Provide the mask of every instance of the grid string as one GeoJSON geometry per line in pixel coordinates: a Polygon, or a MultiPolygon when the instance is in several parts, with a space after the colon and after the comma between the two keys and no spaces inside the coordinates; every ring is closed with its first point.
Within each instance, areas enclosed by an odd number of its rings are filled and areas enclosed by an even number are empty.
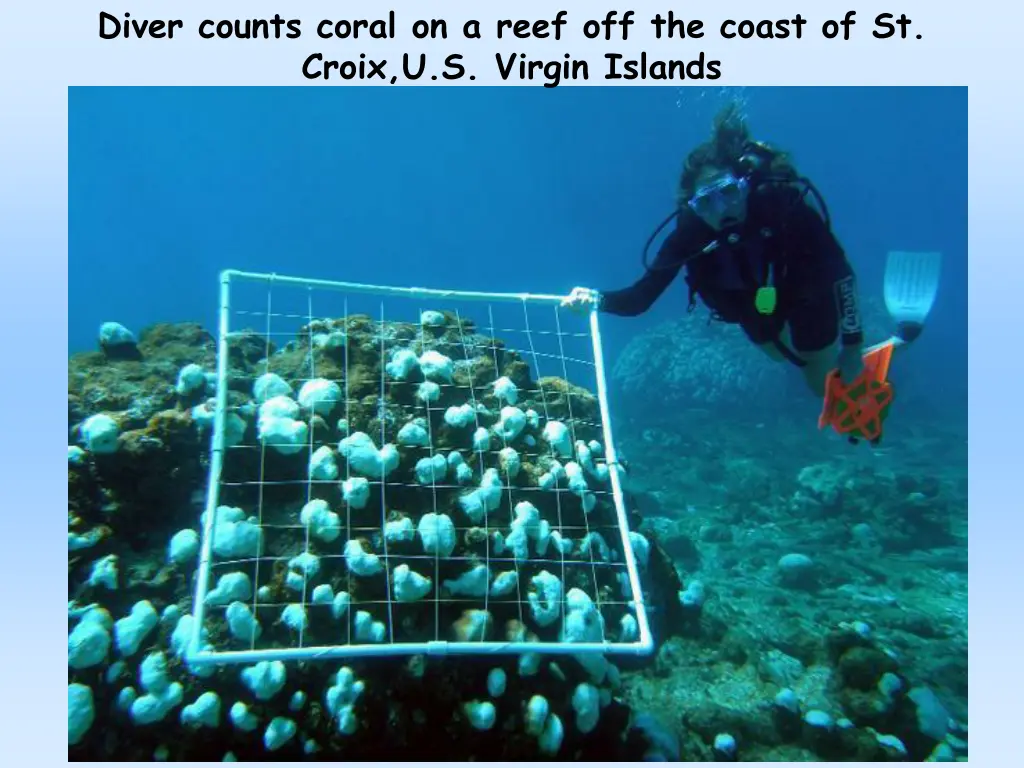
{"type": "MultiPolygon", "coordinates": [[[[577,430],[577,425],[573,417],[572,406],[572,392],[564,355],[562,355],[563,379],[566,383],[567,390],[566,397],[566,405],[569,415],[569,428],[571,433],[572,445],[575,450],[579,440],[577,430]]],[[[584,499],[581,494],[581,506],[584,521],[588,531],[585,540],[591,551],[595,545],[591,537],[589,520],[590,514],[584,505],[584,499]]],[[[593,572],[594,586],[594,602],[599,615],[601,614],[601,595],[598,586],[596,568],[593,572]]],[[[560,331],[561,325],[557,306],[554,310],[556,328],[560,331]]],[[[562,350],[562,340],[559,335],[558,339],[560,351],[562,350]]],[[[605,627],[602,625],[602,639],[605,639],[605,627]]],[[[584,472],[584,468],[581,463],[579,471],[584,472]]]]}
{"type": "MultiPolygon", "coordinates": [[[[494,330],[493,308],[489,303],[487,309],[488,313],[490,342],[489,347],[491,351],[497,377],[501,369],[498,364],[496,338],[494,330]]],[[[523,613],[523,595],[522,574],[518,561],[515,560],[516,586],[518,601],[519,621],[521,626],[525,626],[525,621],[523,613]]],[[[513,497],[511,483],[502,489],[508,491],[510,524],[510,531],[515,517],[515,506],[513,502],[513,497]]],[[[502,445],[507,449],[508,443],[502,431],[502,445]]],[[[500,451],[498,465],[500,471],[500,451]]],[[[502,475],[499,470],[499,477],[502,475]]]]}

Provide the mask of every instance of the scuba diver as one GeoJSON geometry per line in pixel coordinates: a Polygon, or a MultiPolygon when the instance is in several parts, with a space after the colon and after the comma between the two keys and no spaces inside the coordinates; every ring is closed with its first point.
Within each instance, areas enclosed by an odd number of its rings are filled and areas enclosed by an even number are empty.
{"type": "Polygon", "coordinates": [[[862,373],[864,345],[855,272],[831,229],[827,208],[810,181],[799,176],[784,153],[751,138],[739,108],[730,105],[716,117],[710,139],[688,155],[679,181],[677,207],[648,240],[643,259],[645,274],[629,288],[601,291],[578,287],[562,300],[562,306],[578,311],[596,310],[618,316],[638,316],[650,308],[685,266],[689,293],[689,312],[694,310],[698,296],[717,320],[738,325],[749,339],[775,361],[787,360],[800,368],[810,390],[819,397],[825,396],[828,376],[836,369],[844,385],[856,380],[862,373]],[[652,263],[648,263],[648,250],[660,231],[674,218],[675,229],[664,241],[652,263]],[[805,197],[811,191],[822,211],[814,210],[805,197]]]}

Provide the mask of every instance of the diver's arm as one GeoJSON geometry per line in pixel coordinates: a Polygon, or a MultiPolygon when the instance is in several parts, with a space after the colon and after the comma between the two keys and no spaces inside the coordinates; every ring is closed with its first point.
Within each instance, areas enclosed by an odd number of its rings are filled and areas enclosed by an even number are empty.
{"type": "Polygon", "coordinates": [[[676,277],[684,263],[684,258],[681,252],[681,240],[677,230],[666,239],[659,250],[654,262],[641,278],[627,288],[602,292],[599,307],[602,312],[619,316],[637,316],[647,311],[664,292],[676,277]]]}
{"type": "Polygon", "coordinates": [[[842,248],[832,233],[822,226],[824,230],[823,240],[819,252],[823,261],[824,271],[828,277],[838,312],[840,340],[843,348],[855,349],[858,355],[863,348],[864,340],[859,291],[856,274],[853,267],[842,248]]]}
{"type": "Polygon", "coordinates": [[[836,305],[838,315],[840,340],[843,348],[853,350],[859,355],[864,343],[859,291],[855,272],[840,243],[818,213],[802,202],[797,218],[816,272],[820,277],[823,290],[829,290],[836,305]]]}
{"type": "Polygon", "coordinates": [[[837,305],[840,347],[836,362],[841,380],[848,384],[854,381],[861,373],[863,368],[864,339],[856,274],[844,254],[841,259],[837,259],[833,265],[834,271],[832,275],[834,296],[837,305]]]}
{"type": "Polygon", "coordinates": [[[847,384],[851,383],[863,372],[863,359],[864,339],[858,287],[855,272],[841,245],[823,219],[808,206],[802,217],[804,230],[817,271],[822,277],[822,291],[828,290],[836,306],[840,347],[836,361],[840,380],[847,384]]]}
{"type": "Polygon", "coordinates": [[[859,294],[856,276],[854,270],[845,257],[834,265],[832,287],[838,311],[840,336],[841,343],[844,348],[851,347],[859,350],[863,348],[864,340],[859,294]]]}

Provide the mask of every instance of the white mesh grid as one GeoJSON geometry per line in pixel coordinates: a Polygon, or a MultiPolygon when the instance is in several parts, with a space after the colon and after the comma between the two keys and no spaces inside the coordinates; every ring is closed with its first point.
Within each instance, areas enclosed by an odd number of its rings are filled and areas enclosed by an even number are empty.
{"type": "Polygon", "coordinates": [[[653,648],[637,563],[630,537],[610,424],[597,312],[582,318],[559,308],[560,297],[374,286],[229,271],[221,274],[216,405],[189,661],[222,663],[419,654],[557,653],[646,654],[653,648]],[[290,385],[292,403],[276,402],[293,411],[304,384],[333,382],[340,396],[318,418],[305,406],[287,418],[307,424],[301,444],[283,450],[261,433],[261,409],[250,379],[277,373],[290,385]],[[342,451],[344,439],[359,432],[371,438],[375,449],[395,446],[400,463],[382,478],[354,467],[353,455],[342,451]],[[521,381],[514,407],[531,419],[520,434],[508,439],[494,422],[508,403],[495,399],[494,381],[504,374],[521,381]],[[452,362],[454,377],[426,376],[419,359],[405,380],[387,364],[403,348],[420,355],[434,349],[452,362]],[[448,555],[427,552],[419,530],[425,514],[447,515],[455,529],[456,548],[448,555]],[[535,577],[545,570],[562,585],[555,619],[540,624],[530,599],[535,577]],[[500,479],[500,498],[469,516],[462,502],[495,469],[500,479]],[[394,575],[402,566],[430,580],[429,591],[411,601],[398,600],[394,575]],[[523,557],[509,545],[517,509],[540,512],[523,557]],[[333,539],[300,518],[310,502],[337,514],[333,539]],[[344,552],[352,540],[377,559],[378,573],[355,574],[344,552]],[[571,454],[558,456],[543,434],[553,420],[567,427],[571,454]],[[345,497],[343,482],[364,477],[370,490],[365,504],[345,497]],[[470,572],[487,573],[479,591],[461,592],[451,584],[470,572]],[[310,460],[331,453],[338,473],[314,478],[310,460]],[[401,443],[398,432],[415,422],[427,433],[418,446],[401,443]],[[409,519],[413,539],[383,535],[388,521],[409,519]],[[239,385],[230,374],[243,356],[255,364],[255,374],[239,385]],[[418,398],[420,383],[430,377],[440,388],[437,403],[418,398]],[[252,546],[230,551],[230,529],[250,531],[252,546]],[[449,407],[469,406],[464,427],[445,423],[449,407]],[[445,468],[417,477],[418,461],[442,457],[445,468]],[[572,461],[581,471],[587,489],[570,488],[566,470],[572,461]],[[235,579],[244,583],[242,591],[223,601],[217,588],[235,579]],[[510,478],[501,451],[515,450],[521,470],[510,478]],[[488,430],[490,445],[477,450],[472,437],[481,429],[488,430]],[[450,455],[457,451],[472,474],[461,477],[450,455]],[[496,590],[499,574],[516,574],[510,589],[496,590]],[[542,555],[536,534],[546,525],[551,536],[542,555]],[[589,465],[581,468],[580,444],[593,448],[589,465]],[[315,574],[292,559],[314,555],[315,574]],[[442,314],[441,327],[424,322],[427,312],[442,314]],[[258,624],[241,631],[246,608],[258,624]],[[249,424],[242,438],[234,428],[240,415],[249,424]]]}

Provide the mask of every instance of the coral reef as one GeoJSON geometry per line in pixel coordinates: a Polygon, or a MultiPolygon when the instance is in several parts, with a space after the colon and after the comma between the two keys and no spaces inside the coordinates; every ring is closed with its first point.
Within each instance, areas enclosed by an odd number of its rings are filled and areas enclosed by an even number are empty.
{"type": "MultiPolygon", "coordinates": [[[[429,323],[382,323],[361,315],[311,322],[279,349],[255,332],[234,333],[229,344],[222,470],[212,528],[212,558],[201,629],[204,648],[219,651],[370,644],[502,641],[635,642],[638,638],[603,445],[595,395],[564,379],[537,377],[518,354],[455,315],[430,313],[429,323]]],[[[629,721],[628,709],[612,700],[621,676],[611,656],[515,654],[477,659],[424,657],[273,665],[190,664],[184,655],[196,619],[190,602],[206,501],[204,490],[218,392],[212,339],[192,325],[145,329],[132,349],[77,355],[69,363],[69,685],[89,686],[97,713],[111,713],[112,723],[83,730],[69,755],[142,757],[163,745],[172,758],[222,757],[206,750],[230,750],[239,758],[270,748],[332,750],[351,758],[423,753],[423,739],[442,728],[453,733],[466,757],[513,759],[556,754],[606,754],[629,721]],[[468,738],[468,731],[513,728],[525,702],[537,696],[550,703],[535,732],[501,739],[468,738]],[[399,727],[402,737],[383,745],[365,731],[375,721],[399,727]],[[281,703],[290,691],[310,704],[298,722],[281,703]],[[229,707],[242,724],[259,723],[264,742],[224,722],[229,707]],[[574,708],[586,712],[588,734],[599,715],[603,727],[588,738],[573,725],[574,708]],[[360,681],[342,706],[332,676],[360,681]],[[500,695],[489,694],[487,682],[497,669],[508,679],[500,695]],[[154,685],[142,681],[146,663],[168,669],[154,685]],[[175,719],[202,737],[179,739],[175,719]],[[204,725],[234,735],[214,742],[204,725]],[[138,689],[130,666],[141,661],[138,689]]],[[[633,535],[640,569],[675,573],[661,551],[633,535]]],[[[645,599],[653,610],[676,603],[677,584],[670,579],[649,587],[645,599]]]]}
{"type": "MultiPolygon", "coordinates": [[[[712,321],[704,310],[692,315],[661,323],[635,336],[616,359],[609,376],[619,395],[616,399],[624,416],[636,413],[646,417],[648,408],[657,410],[665,407],[728,408],[732,411],[759,409],[762,402],[776,402],[795,392],[802,392],[803,384],[798,377],[780,375],[779,366],[767,361],[764,354],[752,346],[738,327],[712,321]]],[[[864,303],[865,338],[882,340],[893,332],[892,323],[880,301],[869,298],[864,303]]]]}
{"type": "MultiPolygon", "coordinates": [[[[897,434],[891,448],[832,462],[784,412],[747,419],[664,407],[657,422],[634,415],[615,427],[625,457],[626,509],[656,648],[650,656],[506,655],[357,657],[279,663],[189,664],[183,654],[195,622],[193,600],[217,391],[215,340],[197,325],[107,330],[97,351],[69,359],[69,759],[620,760],[946,760],[966,756],[966,475],[955,475],[959,454],[942,454],[938,470],[921,456],[927,439],[897,434]]],[[[536,375],[522,356],[460,316],[428,311],[418,323],[382,323],[361,315],[309,322],[278,346],[258,331],[233,333],[227,363],[225,447],[202,639],[217,651],[386,642],[635,638],[635,619],[623,586],[621,541],[609,488],[596,398],[572,381],[536,375]]]]}
{"type": "Polygon", "coordinates": [[[631,488],[643,521],[639,530],[669,553],[685,582],[703,584],[700,621],[691,622],[659,649],[653,669],[640,676],[624,676],[624,701],[652,711],[678,713],[684,723],[682,751],[698,759],[714,759],[714,737],[723,731],[735,737],[740,760],[951,760],[966,755],[967,679],[966,454],[948,455],[920,449],[934,439],[965,446],[954,430],[919,440],[911,430],[895,432],[884,451],[836,450],[837,457],[824,461],[820,445],[807,439],[807,416],[779,413],[770,422],[722,418],[691,410],[639,432],[618,429],[619,449],[630,459],[631,488]],[[765,431],[771,433],[772,452],[765,452],[765,431]],[[664,439],[672,435],[672,450],[666,453],[664,439]]]}

